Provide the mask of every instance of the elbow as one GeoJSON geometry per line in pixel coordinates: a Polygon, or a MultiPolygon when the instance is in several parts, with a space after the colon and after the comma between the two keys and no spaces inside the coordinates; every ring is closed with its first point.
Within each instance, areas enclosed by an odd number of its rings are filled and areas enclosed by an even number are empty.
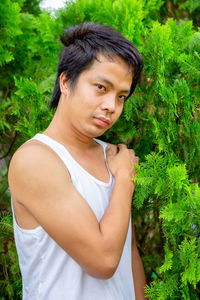
{"type": "Polygon", "coordinates": [[[111,253],[106,253],[108,254],[104,256],[104,266],[102,274],[103,274],[103,279],[108,279],[112,277],[115,273],[118,267],[119,261],[120,261],[120,257],[116,257],[113,252],[109,252],[111,253]]]}
{"type": "Polygon", "coordinates": [[[95,278],[100,279],[107,280],[105,279],[110,279],[115,273],[117,269],[118,265],[118,263],[111,258],[107,257],[103,257],[105,258],[101,259],[95,267],[95,269],[85,270],[89,275],[95,278]]]}
{"type": "Polygon", "coordinates": [[[102,280],[110,279],[114,274],[116,270],[116,268],[112,267],[106,267],[104,266],[103,268],[96,270],[88,271],[87,273],[91,276],[98,279],[104,279],[102,280]]]}
{"type": "Polygon", "coordinates": [[[101,279],[108,279],[112,278],[115,273],[117,269],[117,266],[113,264],[107,264],[109,265],[104,265],[104,268],[101,273],[101,279]]]}
{"type": "Polygon", "coordinates": [[[107,249],[102,253],[104,254],[102,260],[102,267],[103,265],[102,272],[102,279],[108,279],[112,277],[115,273],[118,267],[121,257],[121,253],[114,251],[114,249],[107,249]]]}

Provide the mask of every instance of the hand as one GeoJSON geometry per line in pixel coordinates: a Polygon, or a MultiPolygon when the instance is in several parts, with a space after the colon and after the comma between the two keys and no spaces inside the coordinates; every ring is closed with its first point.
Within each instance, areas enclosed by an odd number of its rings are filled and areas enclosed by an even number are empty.
{"type": "Polygon", "coordinates": [[[138,164],[139,162],[139,157],[135,156],[135,154],[134,150],[130,149],[128,149],[125,144],[120,144],[116,147],[112,145],[109,145],[107,149],[107,158],[108,166],[110,170],[111,173],[115,176],[120,173],[127,174],[129,178],[135,177],[136,173],[136,172],[134,164],[138,164]]]}

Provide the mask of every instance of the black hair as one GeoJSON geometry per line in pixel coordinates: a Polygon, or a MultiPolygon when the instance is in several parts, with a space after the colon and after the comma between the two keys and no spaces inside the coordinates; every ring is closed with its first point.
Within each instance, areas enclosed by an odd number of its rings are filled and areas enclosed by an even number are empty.
{"type": "Polygon", "coordinates": [[[51,108],[56,108],[58,104],[61,95],[60,86],[60,76],[63,71],[69,81],[72,89],[75,87],[78,77],[84,70],[89,69],[99,54],[111,57],[116,55],[120,57],[132,68],[133,74],[133,80],[128,98],[134,91],[143,66],[140,54],[135,46],[127,39],[113,28],[109,26],[90,22],[88,23],[83,23],[79,25],[69,27],[65,30],[65,34],[61,37],[61,41],[65,46],[60,55],[57,70],[57,76],[53,93],[50,105],[51,108]]]}

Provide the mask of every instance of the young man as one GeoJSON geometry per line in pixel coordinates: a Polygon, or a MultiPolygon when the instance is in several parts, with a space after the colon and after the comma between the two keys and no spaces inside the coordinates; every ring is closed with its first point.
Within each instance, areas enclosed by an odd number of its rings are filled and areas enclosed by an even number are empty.
{"type": "Polygon", "coordinates": [[[128,150],[125,145],[108,145],[95,138],[100,136],[114,124],[122,113],[124,102],[134,90],[142,67],[141,58],[135,46],[112,28],[94,23],[85,23],[78,26],[68,28],[61,40],[65,46],[59,60],[57,78],[50,107],[56,107],[55,115],[49,126],[42,134],[38,134],[19,148],[12,159],[9,171],[9,182],[12,198],[13,216],[15,239],[23,281],[23,300],[140,300],[144,299],[145,274],[136,246],[134,229],[130,218],[132,198],[135,186],[131,179],[135,174],[134,163],[140,162],[133,150],[128,150]]]}

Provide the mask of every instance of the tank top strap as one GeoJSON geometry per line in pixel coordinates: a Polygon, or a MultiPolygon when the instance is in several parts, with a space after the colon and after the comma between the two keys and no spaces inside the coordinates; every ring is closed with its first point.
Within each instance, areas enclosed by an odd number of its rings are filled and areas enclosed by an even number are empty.
{"type": "Polygon", "coordinates": [[[108,146],[108,144],[98,139],[95,138],[93,139],[103,147],[105,160],[107,169],[111,177],[111,173],[108,166],[107,159],[106,150],[108,146]]]}
{"type": "MultiPolygon", "coordinates": [[[[65,146],[55,140],[44,134],[37,133],[34,137],[27,141],[26,143],[32,140],[37,140],[45,144],[51,148],[60,158],[63,162],[64,164],[67,168],[73,182],[76,178],[77,170],[78,167],[79,171],[84,171],[85,174],[91,176],[88,172],[83,169],[73,157],[70,153],[65,146]]],[[[111,185],[112,181],[113,180],[112,175],[109,169],[106,157],[106,152],[107,144],[104,142],[98,139],[94,138],[95,141],[103,147],[104,154],[106,166],[108,171],[110,175],[110,179],[109,183],[103,183],[106,185],[111,185]]]]}
{"type": "Polygon", "coordinates": [[[73,160],[70,153],[68,151],[63,145],[46,135],[44,134],[37,133],[34,137],[27,141],[28,142],[32,140],[36,140],[39,141],[43,143],[52,149],[60,158],[63,162],[64,164],[67,168],[70,174],[72,180],[73,178],[74,180],[74,171],[73,173],[74,168],[73,164],[73,160]]]}
{"type": "Polygon", "coordinates": [[[104,142],[96,138],[93,139],[103,147],[104,151],[106,151],[107,145],[108,147],[107,143],[104,142]]]}

